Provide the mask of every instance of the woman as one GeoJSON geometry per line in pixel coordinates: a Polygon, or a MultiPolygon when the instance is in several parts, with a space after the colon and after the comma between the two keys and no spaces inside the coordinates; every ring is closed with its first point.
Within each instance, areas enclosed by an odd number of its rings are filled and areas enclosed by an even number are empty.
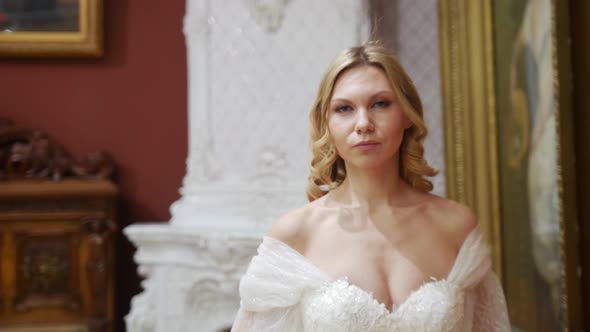
{"type": "Polygon", "coordinates": [[[423,159],[423,141],[427,132],[422,116],[422,105],[413,83],[393,55],[376,42],[347,49],[331,64],[321,83],[317,99],[310,115],[313,157],[308,188],[309,204],[282,217],[265,237],[240,284],[241,306],[232,331],[508,331],[509,327],[503,291],[491,267],[489,253],[472,212],[462,205],[431,194],[432,185],[425,177],[437,174],[423,159]]]}

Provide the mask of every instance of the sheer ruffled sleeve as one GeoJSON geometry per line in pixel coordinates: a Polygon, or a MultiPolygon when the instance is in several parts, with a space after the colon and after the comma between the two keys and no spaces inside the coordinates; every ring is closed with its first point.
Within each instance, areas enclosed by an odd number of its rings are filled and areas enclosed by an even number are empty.
{"type": "Polygon", "coordinates": [[[484,277],[491,269],[490,251],[479,228],[475,228],[465,240],[456,258],[455,264],[448,276],[447,280],[466,289],[472,288],[481,281],[484,277]]]}
{"type": "Polygon", "coordinates": [[[478,227],[469,235],[457,257],[455,266],[449,276],[448,280],[460,285],[469,292],[466,302],[463,330],[467,331],[488,332],[505,332],[510,331],[510,327],[504,293],[498,278],[491,268],[491,261],[490,250],[481,232],[478,227]]]}
{"type": "Polygon", "coordinates": [[[494,274],[491,270],[474,290],[474,294],[475,302],[473,310],[473,331],[484,332],[505,332],[511,330],[504,293],[499,280],[495,273],[494,274]]]}
{"type": "Polygon", "coordinates": [[[235,320],[232,332],[257,331],[302,331],[302,320],[299,302],[304,292],[310,289],[315,289],[327,283],[328,279],[325,275],[298,253],[280,241],[266,236],[258,249],[258,254],[253,258],[247,271],[241,280],[239,289],[241,300],[241,307],[235,320]]]}

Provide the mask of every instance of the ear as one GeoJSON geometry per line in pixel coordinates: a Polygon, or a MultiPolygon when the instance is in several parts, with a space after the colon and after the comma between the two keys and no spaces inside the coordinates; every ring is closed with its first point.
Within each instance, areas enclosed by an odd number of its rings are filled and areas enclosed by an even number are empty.
{"type": "Polygon", "coordinates": [[[412,127],[413,126],[413,122],[411,121],[407,115],[407,114],[404,113],[403,121],[404,123],[404,129],[408,129],[412,127]]]}

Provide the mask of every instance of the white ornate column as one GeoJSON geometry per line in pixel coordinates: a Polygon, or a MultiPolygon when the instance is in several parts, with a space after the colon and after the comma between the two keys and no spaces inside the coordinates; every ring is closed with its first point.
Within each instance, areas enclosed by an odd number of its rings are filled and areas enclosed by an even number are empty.
{"type": "Polygon", "coordinates": [[[172,220],[168,225],[131,225],[124,232],[138,248],[135,259],[144,278],[144,292],[133,298],[131,311],[126,318],[128,331],[197,331],[214,332],[230,325],[239,306],[238,282],[265,231],[280,214],[304,204],[309,161],[308,116],[320,79],[330,60],[344,48],[358,44],[367,38],[367,17],[362,0],[317,1],[311,0],[188,0],[184,25],[189,65],[189,151],[186,174],[181,191],[183,197],[171,206],[172,220]]]}

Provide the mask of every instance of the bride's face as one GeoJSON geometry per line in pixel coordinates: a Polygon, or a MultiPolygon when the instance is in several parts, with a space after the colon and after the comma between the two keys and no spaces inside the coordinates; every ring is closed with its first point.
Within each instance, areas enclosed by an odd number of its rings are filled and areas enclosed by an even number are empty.
{"type": "Polygon", "coordinates": [[[404,130],[412,125],[403,111],[385,74],[381,69],[373,66],[361,66],[349,69],[342,73],[336,82],[328,110],[328,127],[331,139],[339,155],[345,162],[348,168],[352,166],[361,169],[373,169],[394,162],[403,138],[404,130]]]}

